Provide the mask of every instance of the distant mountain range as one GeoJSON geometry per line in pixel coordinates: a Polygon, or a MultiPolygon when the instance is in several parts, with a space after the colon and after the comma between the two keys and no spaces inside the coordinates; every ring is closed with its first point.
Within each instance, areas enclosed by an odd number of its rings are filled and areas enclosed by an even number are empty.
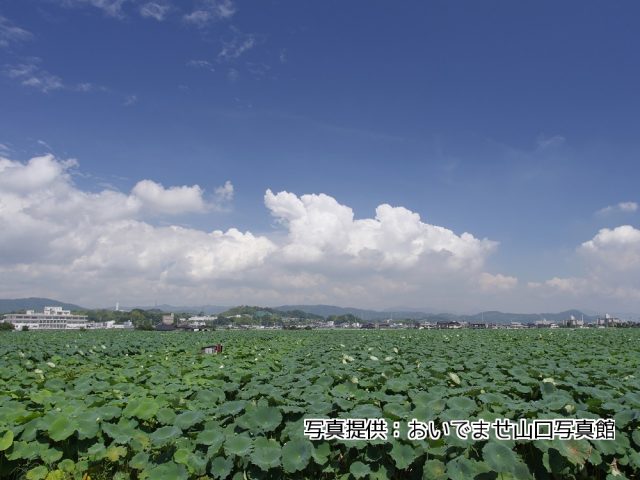
{"type": "Polygon", "coordinates": [[[326,317],[333,315],[340,315],[351,314],[367,321],[377,321],[381,320],[402,318],[407,319],[422,319],[429,315],[423,312],[409,311],[380,311],[356,308],[340,307],[328,305],[282,305],[274,308],[280,311],[290,311],[299,310],[321,316],[326,317]]]}
{"type": "Polygon", "coordinates": [[[546,319],[552,322],[561,322],[568,319],[572,315],[579,319],[583,317],[585,321],[594,321],[596,316],[587,315],[578,310],[570,310],[557,313],[524,314],[518,313],[508,313],[496,311],[490,311],[469,315],[460,315],[448,313],[428,313],[416,311],[380,311],[352,308],[346,308],[328,305],[284,305],[275,309],[283,311],[298,310],[322,316],[352,314],[366,321],[378,321],[390,319],[400,319],[423,320],[434,322],[441,321],[458,321],[496,323],[508,323],[512,322],[531,323],[542,319],[546,319]]]}
{"type": "MultiPolygon", "coordinates": [[[[401,319],[422,320],[434,322],[441,321],[456,321],[498,323],[506,323],[515,322],[528,323],[543,319],[553,322],[561,322],[567,319],[572,315],[589,322],[595,320],[596,315],[588,315],[579,310],[569,310],[557,313],[524,314],[520,313],[509,313],[494,311],[483,312],[471,315],[461,315],[446,313],[429,313],[409,310],[383,311],[325,305],[284,305],[270,309],[284,312],[299,311],[324,317],[332,315],[339,315],[352,314],[366,321],[381,321],[389,319],[401,319]]],[[[21,310],[32,309],[41,311],[45,306],[59,306],[69,310],[87,310],[80,306],[51,299],[34,297],[19,299],[0,299],[0,313],[6,313],[21,310]]],[[[123,311],[138,308],[146,310],[158,310],[170,313],[194,313],[217,314],[230,310],[229,306],[206,305],[196,306],[176,306],[164,304],[154,306],[122,307],[123,311]]]]}
{"type": "Polygon", "coordinates": [[[224,312],[233,307],[227,306],[206,305],[196,306],[177,306],[165,304],[160,304],[162,305],[148,306],[120,307],[123,310],[129,310],[136,308],[143,310],[158,310],[169,313],[191,313],[196,314],[202,312],[206,314],[216,314],[224,312]]]}
{"type": "Polygon", "coordinates": [[[0,299],[0,313],[6,313],[29,309],[33,310],[42,311],[45,306],[57,306],[67,310],[81,310],[84,308],[77,305],[46,298],[30,297],[32,298],[10,299],[0,299]]]}

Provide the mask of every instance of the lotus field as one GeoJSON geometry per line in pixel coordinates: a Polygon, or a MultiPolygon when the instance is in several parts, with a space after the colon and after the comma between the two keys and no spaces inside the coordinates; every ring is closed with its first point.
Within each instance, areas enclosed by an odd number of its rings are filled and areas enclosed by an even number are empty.
{"type": "Polygon", "coordinates": [[[609,479],[640,478],[640,329],[539,330],[438,331],[430,330],[369,331],[217,331],[201,333],[119,332],[15,332],[0,335],[0,478],[55,479],[219,479],[304,478],[327,479],[389,478],[460,479],[609,479]],[[454,436],[408,441],[405,430],[384,440],[312,440],[304,434],[304,419],[386,419],[390,425],[415,419],[440,425],[450,420],[537,419],[615,419],[615,440],[500,440],[492,433],[488,440],[463,440],[454,436]],[[225,346],[220,355],[201,355],[201,347],[219,343],[225,346]]]}

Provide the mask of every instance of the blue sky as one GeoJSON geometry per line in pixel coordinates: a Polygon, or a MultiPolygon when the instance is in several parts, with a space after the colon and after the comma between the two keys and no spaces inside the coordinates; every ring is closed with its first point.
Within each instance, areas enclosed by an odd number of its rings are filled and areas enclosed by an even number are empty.
{"type": "MultiPolygon", "coordinates": [[[[6,286],[7,295],[54,294],[93,304],[151,299],[159,294],[154,279],[165,283],[160,291],[174,302],[262,303],[316,302],[375,307],[404,306],[446,309],[508,308],[527,312],[576,306],[593,310],[640,311],[640,285],[632,280],[640,270],[637,194],[640,63],[636,53],[640,38],[636,22],[640,9],[636,2],[510,2],[504,1],[368,2],[69,0],[0,1],[0,153],[15,169],[46,153],[54,163],[76,158],[77,166],[61,169],[59,180],[76,193],[97,194],[106,190],[128,194],[144,178],[166,187],[200,185],[208,208],[184,208],[180,215],[147,206],[128,219],[157,229],[176,224],[200,233],[233,228],[273,242],[273,249],[242,273],[232,270],[235,293],[212,294],[199,290],[186,296],[182,277],[167,270],[128,272],[139,288],[141,298],[127,298],[127,291],[109,291],[107,300],[88,290],[57,291],[39,272],[54,264],[5,259],[7,273],[24,275],[23,286],[6,286]],[[388,204],[418,213],[423,224],[445,227],[459,237],[464,231],[497,244],[474,264],[454,273],[421,251],[405,273],[387,271],[388,263],[362,265],[362,244],[382,257],[424,237],[406,237],[396,245],[357,230],[344,244],[322,243],[322,263],[350,264],[349,275],[360,289],[343,298],[334,291],[346,272],[337,267],[329,272],[284,251],[301,239],[291,219],[264,204],[266,190],[296,194],[323,194],[352,209],[356,219],[373,219],[377,205],[388,204]],[[308,288],[257,284],[255,276],[314,277],[308,288]],[[212,201],[210,195],[228,180],[234,195],[212,201]],[[396,290],[370,283],[378,275],[394,283],[396,290]],[[487,280],[462,287],[457,275],[487,280]]],[[[189,280],[217,287],[230,278],[214,274],[189,280]]],[[[79,251],[65,259],[77,263],[96,252],[79,251]]],[[[21,234],[5,238],[6,252],[21,234]]]]}

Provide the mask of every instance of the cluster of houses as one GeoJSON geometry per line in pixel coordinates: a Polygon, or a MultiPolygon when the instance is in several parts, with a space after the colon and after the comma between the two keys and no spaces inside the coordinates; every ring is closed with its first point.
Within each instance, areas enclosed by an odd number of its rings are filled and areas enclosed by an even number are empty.
{"type": "MultiPolygon", "coordinates": [[[[341,323],[325,320],[314,320],[295,318],[283,318],[281,323],[271,326],[256,324],[248,315],[246,324],[242,322],[243,316],[237,315],[236,322],[226,325],[217,325],[216,329],[243,330],[319,329],[481,329],[495,329],[572,328],[597,328],[614,327],[626,325],[633,326],[640,326],[640,324],[630,324],[608,314],[603,317],[598,317],[595,322],[586,322],[573,316],[560,323],[550,321],[543,319],[528,323],[517,322],[501,323],[454,321],[439,321],[435,322],[412,320],[394,320],[390,319],[379,322],[373,322],[357,321],[341,323]]],[[[163,323],[155,328],[159,330],[176,330],[180,329],[194,331],[210,329],[217,317],[213,316],[195,316],[187,318],[181,318],[176,322],[173,315],[166,315],[163,319],[163,323]]]]}
{"type": "MultiPolygon", "coordinates": [[[[474,329],[580,328],[600,328],[626,326],[640,327],[640,323],[624,322],[608,314],[588,323],[572,316],[563,322],[557,323],[543,319],[530,323],[513,322],[502,323],[448,321],[388,320],[377,322],[354,321],[339,323],[329,320],[315,320],[285,317],[275,324],[267,325],[256,323],[250,315],[235,315],[232,323],[220,325],[216,324],[217,316],[205,315],[198,315],[185,318],[178,318],[172,313],[163,315],[161,323],[155,326],[156,331],[206,331],[212,328],[238,330],[248,329],[257,330],[303,329],[474,329]]],[[[25,313],[5,315],[4,322],[13,324],[15,330],[81,330],[104,329],[133,329],[131,322],[117,323],[113,321],[105,322],[89,322],[86,315],[74,315],[68,310],[64,310],[60,307],[45,307],[43,313],[29,310],[25,313]]]]}
{"type": "Polygon", "coordinates": [[[508,323],[468,322],[461,321],[413,322],[406,324],[399,322],[388,321],[376,324],[372,323],[352,325],[351,328],[367,328],[371,329],[390,328],[445,329],[520,329],[549,328],[553,329],[560,328],[595,328],[616,327],[625,325],[634,326],[640,326],[640,324],[634,323],[624,322],[617,318],[607,314],[603,317],[598,317],[595,322],[589,323],[572,315],[564,321],[559,323],[550,321],[543,319],[533,322],[525,323],[512,321],[508,323]]]}

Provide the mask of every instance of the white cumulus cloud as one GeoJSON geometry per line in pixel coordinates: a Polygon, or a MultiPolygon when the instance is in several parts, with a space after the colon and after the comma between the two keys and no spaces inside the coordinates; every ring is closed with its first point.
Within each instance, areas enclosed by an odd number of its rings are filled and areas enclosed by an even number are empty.
{"type": "Polygon", "coordinates": [[[582,301],[596,308],[603,305],[614,306],[632,309],[637,308],[640,300],[640,230],[630,225],[623,225],[612,229],[606,228],[600,229],[593,238],[584,242],[576,249],[577,259],[584,271],[583,275],[578,275],[563,277],[557,276],[543,282],[529,283],[534,290],[543,292],[549,295],[561,295],[582,301]]]}
{"type": "Polygon", "coordinates": [[[352,209],[339,203],[332,197],[323,194],[298,196],[288,192],[274,193],[269,189],[265,195],[265,204],[275,218],[288,228],[288,242],[283,248],[284,256],[293,261],[318,262],[326,257],[337,256],[357,264],[364,264],[379,268],[410,268],[427,259],[433,260],[437,257],[453,269],[469,268],[480,269],[485,259],[496,247],[498,243],[485,239],[477,239],[469,233],[458,235],[443,227],[423,223],[418,214],[403,207],[393,207],[385,203],[377,207],[375,218],[355,219],[352,209]]]}
{"type": "Polygon", "coordinates": [[[479,277],[479,284],[484,291],[506,291],[511,290],[518,285],[518,279],[512,276],[508,276],[501,274],[491,274],[484,271],[479,277]]]}
{"type": "MultiPolygon", "coordinates": [[[[78,164],[74,161],[60,161],[51,155],[32,158],[26,163],[0,158],[0,287],[3,292],[27,295],[20,287],[32,292],[51,292],[63,296],[84,294],[98,302],[104,291],[111,289],[121,293],[130,287],[144,296],[157,287],[173,289],[199,282],[233,277],[262,264],[276,246],[268,238],[235,229],[205,231],[177,226],[159,227],[144,221],[149,211],[155,214],[174,214],[205,211],[209,206],[203,199],[203,190],[197,186],[166,187],[148,180],[141,181],[127,194],[111,190],[91,192],[80,189],[73,183],[72,170],[78,164]]],[[[225,199],[230,200],[231,183],[221,187],[227,193],[225,199]]]]}
{"type": "Polygon", "coordinates": [[[371,218],[356,218],[352,209],[326,194],[297,195],[286,191],[265,193],[264,204],[276,221],[276,231],[269,235],[258,234],[232,227],[207,229],[153,224],[154,219],[206,213],[221,211],[234,198],[234,185],[228,181],[208,193],[198,185],[166,186],[149,179],[139,180],[128,193],[110,189],[91,191],[78,187],[74,181],[77,162],[45,155],[22,162],[0,157],[0,290],[10,296],[51,296],[100,306],[115,300],[140,304],[158,299],[175,302],[264,303],[314,302],[380,306],[385,304],[426,305],[433,300],[443,304],[456,301],[461,296],[477,298],[485,292],[506,291],[516,286],[517,278],[484,272],[486,262],[498,243],[424,222],[418,214],[403,207],[380,204],[371,218]]]}
{"type": "Polygon", "coordinates": [[[630,225],[624,225],[613,229],[606,228],[602,229],[590,240],[583,243],[579,249],[580,252],[591,264],[596,265],[601,269],[620,271],[637,270],[640,275],[640,230],[630,225]]]}
{"type": "Polygon", "coordinates": [[[178,186],[166,188],[160,184],[150,180],[142,180],[135,185],[131,194],[141,202],[142,207],[153,213],[168,214],[180,214],[192,212],[204,212],[206,208],[202,190],[198,185],[190,186],[178,186]]]}

